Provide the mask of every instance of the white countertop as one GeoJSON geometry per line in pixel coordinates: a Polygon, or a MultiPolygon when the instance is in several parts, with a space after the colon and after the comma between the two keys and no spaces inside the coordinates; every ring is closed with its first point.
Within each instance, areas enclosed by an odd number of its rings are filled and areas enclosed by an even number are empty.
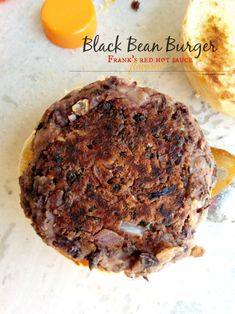
{"type": "MultiPolygon", "coordinates": [[[[129,279],[122,274],[112,275],[79,267],[43,243],[25,218],[19,203],[19,193],[17,167],[19,156],[23,143],[34,127],[45,109],[54,101],[63,96],[65,92],[112,73],[102,73],[103,70],[122,71],[114,74],[129,78],[128,65],[107,64],[105,53],[83,53],[79,50],[69,50],[61,49],[48,42],[42,31],[39,18],[39,12],[42,0],[8,0],[0,5],[0,166],[0,314],[57,314],[128,313],[187,314],[194,313],[233,314],[235,306],[235,229],[234,224],[205,222],[197,232],[198,243],[207,250],[202,258],[188,258],[167,267],[160,272],[149,276],[149,281],[129,279]],[[78,72],[83,70],[88,70],[94,72],[78,72]]],[[[131,35],[135,36],[145,41],[153,41],[170,35],[179,37],[180,24],[187,4],[186,0],[146,1],[142,0],[140,10],[136,13],[129,8],[130,1],[118,1],[104,14],[99,5],[102,1],[96,0],[99,25],[98,32],[105,42],[112,39],[118,34],[124,39],[131,35]]],[[[235,120],[216,112],[195,97],[184,73],[181,65],[173,65],[169,68],[174,72],[160,73],[132,73],[131,78],[136,80],[142,85],[149,85],[189,105],[201,125],[210,144],[235,153],[235,120]]]]}

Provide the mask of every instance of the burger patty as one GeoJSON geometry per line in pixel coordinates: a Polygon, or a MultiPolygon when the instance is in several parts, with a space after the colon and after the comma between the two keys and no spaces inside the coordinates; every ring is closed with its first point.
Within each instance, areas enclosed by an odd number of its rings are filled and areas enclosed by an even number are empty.
{"type": "Polygon", "coordinates": [[[88,261],[90,269],[97,268],[115,272],[123,271],[129,276],[146,275],[153,271],[161,269],[164,264],[190,254],[193,244],[193,236],[196,226],[209,204],[210,198],[210,191],[214,184],[215,165],[209,147],[197,122],[192,116],[186,106],[153,89],[137,86],[136,81],[130,84],[116,77],[111,77],[101,81],[95,82],[79,90],[73,91],[50,107],[43,116],[36,130],[32,145],[33,158],[20,178],[21,196],[21,203],[27,217],[31,219],[33,227],[44,241],[75,261],[88,261]]]}

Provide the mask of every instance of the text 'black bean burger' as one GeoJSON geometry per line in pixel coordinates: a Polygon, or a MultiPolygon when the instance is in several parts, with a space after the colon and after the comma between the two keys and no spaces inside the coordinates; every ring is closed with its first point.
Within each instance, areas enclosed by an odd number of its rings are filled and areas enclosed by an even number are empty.
{"type": "Polygon", "coordinates": [[[46,243],[78,263],[87,263],[91,269],[96,268],[114,272],[124,271],[127,276],[145,276],[151,272],[159,270],[167,263],[189,255],[194,246],[193,239],[196,227],[210,204],[210,194],[215,182],[216,166],[209,147],[197,122],[192,116],[186,106],[150,88],[138,87],[136,82],[130,83],[116,77],[112,77],[95,82],[79,90],[73,91],[50,107],[44,114],[35,131],[24,147],[20,167],[21,204],[26,216],[30,219],[35,230],[46,243]]]}

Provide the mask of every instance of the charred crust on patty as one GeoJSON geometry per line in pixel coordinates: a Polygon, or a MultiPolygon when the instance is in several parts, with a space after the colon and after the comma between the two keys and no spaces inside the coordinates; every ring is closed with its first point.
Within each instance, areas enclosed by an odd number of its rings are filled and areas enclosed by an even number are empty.
{"type": "Polygon", "coordinates": [[[150,272],[161,269],[167,262],[176,260],[189,254],[193,245],[193,236],[197,225],[210,202],[210,192],[214,184],[215,164],[208,146],[198,124],[192,116],[186,106],[150,88],[137,86],[136,82],[130,83],[116,77],[111,77],[101,81],[95,82],[71,93],[55,103],[46,111],[38,125],[32,144],[33,157],[27,168],[20,177],[21,203],[27,217],[31,219],[33,227],[46,243],[58,249],[75,261],[87,260],[90,268],[98,268],[115,272],[123,271],[129,276],[147,276],[150,272]],[[78,108],[73,106],[82,102],[84,104],[78,108]]]}

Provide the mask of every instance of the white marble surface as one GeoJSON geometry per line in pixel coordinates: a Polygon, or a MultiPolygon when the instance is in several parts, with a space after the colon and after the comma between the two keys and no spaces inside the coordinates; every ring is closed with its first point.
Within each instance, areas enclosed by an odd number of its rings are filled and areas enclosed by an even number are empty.
{"type": "MultiPolygon", "coordinates": [[[[84,54],[79,50],[65,50],[55,47],[46,40],[40,27],[39,12],[42,0],[9,0],[0,5],[0,188],[0,314],[48,314],[137,313],[177,314],[181,313],[232,314],[235,308],[235,228],[233,223],[218,224],[206,221],[197,232],[198,243],[205,247],[207,253],[201,258],[188,258],[168,267],[159,273],[151,274],[149,281],[128,279],[123,275],[110,275],[78,267],[44,244],[36,234],[24,216],[19,204],[19,191],[17,177],[17,164],[22,145],[45,109],[55,100],[64,95],[65,91],[92,81],[111,73],[91,72],[71,72],[71,70],[128,70],[127,65],[107,65],[105,53],[90,53],[84,54]]],[[[129,1],[118,1],[105,15],[99,8],[100,1],[96,1],[98,11],[99,33],[107,41],[120,33],[123,39],[132,34],[147,41],[162,38],[167,35],[179,36],[180,22],[187,4],[187,0],[141,1],[141,9],[137,13],[129,10],[129,1]]],[[[195,97],[184,73],[178,72],[169,73],[133,73],[132,78],[138,80],[140,84],[149,85],[188,104],[201,125],[210,144],[221,147],[235,153],[235,120],[214,111],[195,97]]],[[[182,70],[181,66],[172,67],[171,70],[182,70]]],[[[121,76],[128,77],[128,73],[121,72],[121,76]]]]}

